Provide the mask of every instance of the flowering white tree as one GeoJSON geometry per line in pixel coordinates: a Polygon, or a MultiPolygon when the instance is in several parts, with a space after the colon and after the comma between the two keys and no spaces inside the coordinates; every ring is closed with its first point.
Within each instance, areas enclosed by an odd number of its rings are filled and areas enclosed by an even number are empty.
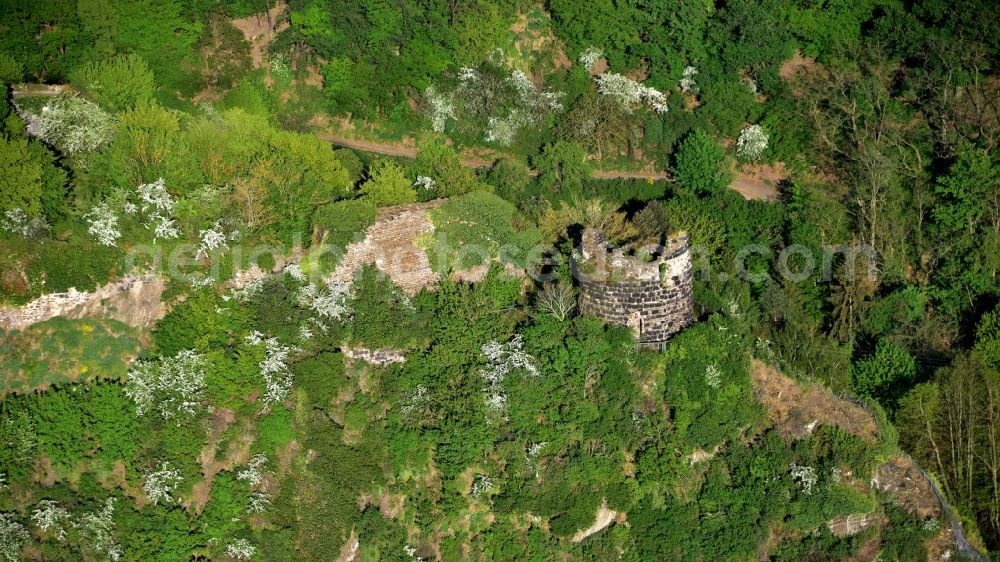
{"type": "Polygon", "coordinates": [[[599,49],[593,46],[590,46],[579,55],[578,62],[590,73],[599,59],[603,56],[603,52],[599,49]]]}
{"type": "Polygon", "coordinates": [[[247,468],[237,473],[237,480],[248,482],[251,487],[256,486],[262,482],[265,475],[268,459],[265,453],[259,453],[251,458],[247,465],[247,468]]]}
{"type": "Polygon", "coordinates": [[[436,182],[431,177],[418,175],[414,183],[414,187],[420,187],[426,190],[432,189],[436,186],[436,182]]]}
{"type": "Polygon", "coordinates": [[[681,79],[679,83],[682,91],[686,93],[698,93],[699,89],[695,79],[699,72],[695,66],[687,66],[683,71],[681,79]]]}
{"type": "Polygon", "coordinates": [[[12,233],[19,234],[25,237],[34,237],[38,236],[50,228],[48,224],[43,217],[37,217],[29,219],[24,211],[21,208],[17,207],[5,212],[3,217],[0,217],[0,228],[12,233]]]}
{"type": "Polygon", "coordinates": [[[485,494],[488,494],[495,487],[493,480],[487,475],[478,475],[474,481],[471,492],[472,497],[479,499],[485,494]]]}
{"type": "Polygon", "coordinates": [[[457,87],[448,94],[442,94],[432,86],[425,91],[434,131],[443,131],[448,120],[467,116],[484,122],[484,137],[487,142],[503,145],[512,143],[517,133],[524,128],[534,124],[548,112],[563,112],[562,99],[565,93],[539,90],[527,75],[519,69],[508,69],[501,53],[500,57],[493,57],[479,69],[464,67],[459,70],[457,87]]]}
{"type": "Polygon", "coordinates": [[[313,283],[302,286],[297,293],[297,301],[300,306],[310,309],[318,315],[326,319],[340,320],[351,315],[351,309],[348,301],[352,295],[350,283],[332,280],[327,283],[326,287],[322,289],[317,285],[313,283]]]}
{"type": "Polygon", "coordinates": [[[127,372],[124,393],[136,403],[136,414],[141,416],[150,411],[155,411],[165,420],[193,416],[202,399],[204,388],[204,380],[207,361],[193,350],[184,350],[171,357],[162,357],[154,361],[139,361],[127,372]]]}
{"type": "Polygon", "coordinates": [[[711,364],[706,367],[705,375],[704,376],[706,384],[713,389],[717,389],[722,385],[721,370],[715,364],[711,364]]]}
{"type": "Polygon", "coordinates": [[[29,540],[29,534],[23,525],[13,519],[13,515],[6,513],[0,513],[0,555],[9,562],[17,562],[21,560],[21,549],[25,541],[29,540]]]}
{"type": "Polygon", "coordinates": [[[759,159],[768,145],[768,137],[763,128],[757,124],[746,126],[742,131],[737,139],[736,150],[737,154],[742,160],[751,161],[759,159]]]}
{"type": "Polygon", "coordinates": [[[248,512],[255,514],[263,513],[270,504],[267,489],[261,485],[265,482],[266,466],[268,461],[267,456],[263,453],[259,453],[250,459],[247,468],[237,473],[237,479],[248,483],[250,487],[255,489],[251,491],[249,501],[248,512]]]}
{"type": "Polygon", "coordinates": [[[66,530],[63,523],[70,519],[70,513],[56,502],[52,500],[40,500],[32,514],[32,519],[38,529],[43,532],[52,532],[59,542],[65,540],[66,536],[66,530]]]}
{"type": "Polygon", "coordinates": [[[200,257],[206,255],[211,251],[221,248],[228,248],[226,241],[226,237],[222,230],[219,222],[217,222],[210,228],[205,230],[201,230],[199,235],[200,243],[197,255],[200,257]]]}
{"type": "Polygon", "coordinates": [[[93,550],[112,562],[117,562],[122,557],[122,547],[114,541],[114,523],[113,519],[115,498],[108,497],[102,508],[95,512],[82,514],[80,521],[73,526],[80,530],[82,539],[93,550]]]}
{"type": "Polygon", "coordinates": [[[432,129],[437,132],[443,132],[448,120],[454,118],[455,108],[453,96],[439,93],[432,84],[425,89],[424,96],[429,105],[429,111],[432,124],[432,129]]]}
{"type": "Polygon", "coordinates": [[[293,381],[293,377],[287,365],[287,361],[292,352],[298,351],[296,347],[282,345],[275,337],[264,339],[262,334],[255,331],[244,338],[247,343],[254,346],[264,345],[265,355],[259,366],[265,384],[264,401],[266,410],[270,405],[284,401],[288,397],[293,381]]]}
{"type": "Polygon", "coordinates": [[[174,501],[173,494],[183,479],[179,469],[172,467],[169,462],[163,461],[156,470],[146,474],[144,480],[143,487],[150,501],[156,506],[159,502],[169,503],[174,501]]]}
{"type": "Polygon", "coordinates": [[[114,133],[114,119],[96,104],[80,97],[69,95],[58,95],[43,107],[39,119],[39,132],[45,140],[67,153],[91,152],[110,142],[114,133]]]}
{"type": "Polygon", "coordinates": [[[816,469],[810,466],[799,465],[793,462],[790,466],[790,474],[794,481],[798,484],[805,494],[810,495],[814,487],[818,482],[818,475],[816,469]]]}
{"type": "Polygon", "coordinates": [[[522,371],[530,376],[538,376],[538,371],[535,359],[529,354],[523,351],[523,340],[520,334],[515,334],[509,342],[501,343],[494,340],[484,344],[481,348],[482,353],[488,361],[487,366],[480,372],[486,383],[484,391],[488,408],[501,418],[505,419],[507,403],[506,391],[503,387],[503,382],[510,373],[516,371],[522,371]]]}
{"type": "Polygon", "coordinates": [[[226,554],[232,558],[238,560],[249,560],[256,554],[256,547],[254,546],[246,539],[241,538],[234,541],[226,546],[226,554]]]}
{"type": "Polygon", "coordinates": [[[117,245],[117,240],[121,237],[121,233],[118,227],[118,217],[110,208],[106,202],[101,202],[93,207],[90,212],[84,215],[84,219],[88,222],[88,232],[96,238],[100,244],[107,246],[113,247],[117,245]]]}
{"type": "Polygon", "coordinates": [[[649,104],[656,113],[666,113],[668,109],[665,96],[662,92],[637,82],[623,75],[615,73],[605,73],[595,77],[598,91],[601,95],[609,96],[617,100],[624,111],[631,113],[634,106],[644,103],[649,104]]]}

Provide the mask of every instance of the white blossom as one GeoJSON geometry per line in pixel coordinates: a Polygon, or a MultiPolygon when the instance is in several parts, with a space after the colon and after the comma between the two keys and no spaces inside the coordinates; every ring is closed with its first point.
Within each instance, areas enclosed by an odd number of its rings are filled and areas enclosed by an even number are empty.
{"type": "Polygon", "coordinates": [[[706,384],[713,389],[717,389],[722,385],[721,371],[714,363],[706,367],[705,375],[704,376],[706,384]]]}
{"type": "Polygon", "coordinates": [[[531,376],[538,376],[538,371],[535,360],[532,356],[523,351],[523,339],[519,334],[515,334],[511,340],[505,344],[494,340],[485,344],[481,348],[482,354],[488,359],[488,364],[481,372],[481,376],[485,379],[486,383],[484,390],[487,408],[505,420],[507,406],[507,398],[503,383],[508,374],[514,371],[522,371],[531,376]]]}
{"type": "Polygon", "coordinates": [[[404,398],[401,408],[401,412],[408,417],[419,410],[423,408],[427,401],[428,389],[426,386],[418,384],[414,390],[414,391],[404,398]]]}
{"type": "Polygon", "coordinates": [[[469,67],[462,67],[459,71],[459,79],[463,86],[469,85],[479,79],[476,69],[469,67]]]}
{"type": "Polygon", "coordinates": [[[105,202],[101,202],[92,208],[90,212],[84,215],[84,219],[88,222],[88,232],[96,238],[100,244],[112,247],[116,246],[117,240],[121,237],[121,233],[118,229],[118,218],[105,202]]]}
{"type": "Polygon", "coordinates": [[[431,177],[418,175],[413,185],[416,187],[420,187],[426,190],[430,190],[436,186],[436,183],[431,177]]]}
{"type": "Polygon", "coordinates": [[[80,529],[82,537],[87,544],[94,550],[103,555],[112,562],[117,562],[122,557],[122,548],[114,540],[114,524],[113,519],[115,498],[110,497],[105,500],[104,507],[95,512],[82,515],[79,523],[75,523],[74,527],[80,529]]]}
{"type": "Polygon", "coordinates": [[[578,56],[578,62],[589,72],[593,71],[594,66],[603,55],[602,51],[594,46],[590,46],[578,56]]]}
{"type": "Polygon", "coordinates": [[[351,296],[351,287],[348,283],[332,280],[327,283],[325,288],[321,290],[316,284],[311,283],[300,288],[297,295],[297,301],[299,305],[309,309],[324,318],[339,320],[350,316],[351,310],[348,301],[351,296]]]}
{"type": "Polygon", "coordinates": [[[805,494],[810,495],[818,481],[818,476],[814,467],[799,465],[793,462],[790,466],[790,473],[794,481],[798,484],[805,494]]]}
{"type": "Polygon", "coordinates": [[[179,235],[179,231],[174,225],[174,220],[157,214],[153,216],[154,230],[154,241],[159,238],[166,239],[176,239],[179,235]]]}
{"type": "Polygon", "coordinates": [[[306,281],[306,276],[299,265],[295,263],[293,263],[284,267],[283,272],[291,277],[296,280],[301,281],[306,281]]]}
{"type": "Polygon", "coordinates": [[[255,331],[244,338],[249,344],[257,346],[263,343],[265,350],[265,356],[258,366],[265,384],[264,400],[266,408],[275,403],[283,402],[288,396],[293,382],[293,377],[287,366],[287,361],[292,352],[298,351],[296,347],[282,345],[275,337],[264,339],[261,333],[255,331]]]}
{"type": "Polygon", "coordinates": [[[161,501],[168,503],[174,501],[173,494],[183,479],[179,470],[171,466],[169,462],[162,462],[159,466],[157,470],[146,474],[144,479],[143,488],[151,502],[156,505],[161,501]]]}
{"type": "Polygon", "coordinates": [[[698,69],[693,66],[687,66],[683,71],[681,79],[679,83],[682,91],[686,93],[698,93],[699,88],[695,80],[695,78],[699,73],[698,69]]]}
{"type": "Polygon", "coordinates": [[[70,513],[56,502],[52,500],[40,500],[32,514],[32,519],[40,531],[45,532],[53,532],[58,541],[63,541],[66,537],[66,531],[64,527],[63,522],[70,519],[70,513]]]}
{"type": "Polygon", "coordinates": [[[665,95],[660,91],[637,82],[623,75],[615,73],[605,73],[595,77],[598,91],[601,95],[610,96],[618,100],[623,110],[631,113],[633,106],[645,103],[649,104],[657,113],[664,113],[668,111],[665,95]]]}
{"type": "Polygon", "coordinates": [[[39,120],[39,132],[45,140],[67,153],[91,152],[111,141],[114,131],[114,118],[95,104],[78,96],[68,95],[58,95],[43,107],[39,120]]]}
{"type": "Polygon", "coordinates": [[[264,281],[264,277],[255,277],[246,282],[242,287],[233,289],[229,296],[240,302],[246,302],[258,295],[263,287],[264,281]]]}
{"type": "Polygon", "coordinates": [[[228,248],[226,241],[226,237],[222,232],[218,221],[210,229],[200,231],[200,243],[197,255],[200,256],[206,255],[211,251],[221,248],[228,248]]]}
{"type": "Polygon", "coordinates": [[[444,132],[448,119],[454,118],[455,107],[452,96],[439,93],[433,86],[428,86],[424,93],[424,96],[428,103],[432,125],[432,129],[437,132],[444,132]]]}
{"type": "Polygon", "coordinates": [[[251,514],[260,514],[265,512],[272,502],[266,492],[262,491],[252,491],[249,496],[249,501],[247,509],[247,512],[251,514]]]}
{"type": "Polygon", "coordinates": [[[22,546],[29,538],[29,534],[23,525],[13,519],[12,515],[7,513],[0,513],[0,555],[6,560],[10,562],[17,562],[22,559],[20,555],[22,546]]]}
{"type": "Polygon", "coordinates": [[[248,540],[240,538],[227,545],[225,550],[227,555],[237,560],[249,560],[256,554],[256,547],[251,544],[248,540]]]}
{"type": "Polygon", "coordinates": [[[0,218],[0,228],[12,233],[31,238],[38,237],[51,227],[43,217],[34,217],[29,219],[21,208],[16,207],[5,212],[4,216],[0,218]]]}
{"type": "Polygon", "coordinates": [[[543,442],[535,443],[530,446],[529,447],[526,454],[526,461],[529,466],[534,472],[536,479],[539,475],[540,467],[538,461],[538,457],[542,451],[547,446],[547,442],[543,442]]]}
{"type": "Polygon", "coordinates": [[[299,338],[304,341],[311,340],[314,336],[312,329],[308,325],[304,324],[299,327],[299,338]]]}
{"type": "Polygon", "coordinates": [[[263,342],[263,334],[256,330],[246,335],[244,339],[248,344],[256,346],[263,342]]]}
{"type": "Polygon", "coordinates": [[[282,54],[276,54],[271,57],[269,63],[270,74],[280,79],[288,79],[291,75],[290,67],[286,57],[282,54]]]}
{"type": "Polygon", "coordinates": [[[487,475],[478,475],[473,484],[471,492],[472,497],[479,499],[485,494],[487,494],[494,489],[494,481],[487,475]]]}
{"type": "Polygon", "coordinates": [[[263,481],[264,476],[268,459],[265,453],[259,453],[251,458],[247,465],[247,468],[237,473],[237,480],[248,482],[251,487],[256,486],[263,481]]]}
{"type": "Polygon", "coordinates": [[[174,202],[173,198],[166,189],[164,178],[160,177],[156,181],[146,184],[142,184],[137,187],[136,191],[140,204],[139,206],[142,213],[153,211],[160,214],[168,215],[172,214],[174,206],[174,202]]]}
{"type": "Polygon", "coordinates": [[[740,158],[746,161],[751,161],[759,159],[768,145],[768,137],[765,131],[760,125],[754,124],[746,127],[742,130],[737,140],[736,148],[737,154],[740,158]]]}
{"type": "Polygon", "coordinates": [[[168,420],[177,417],[193,416],[202,399],[206,364],[205,359],[193,350],[184,350],[171,357],[162,357],[154,361],[139,361],[127,372],[124,393],[136,403],[136,413],[140,416],[150,411],[155,411],[164,419],[168,420]]]}

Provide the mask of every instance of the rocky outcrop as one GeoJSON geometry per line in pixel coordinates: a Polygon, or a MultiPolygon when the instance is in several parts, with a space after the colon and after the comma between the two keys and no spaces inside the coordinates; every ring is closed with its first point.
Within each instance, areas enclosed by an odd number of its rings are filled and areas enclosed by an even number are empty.
{"type": "Polygon", "coordinates": [[[163,317],[165,310],[161,298],[165,285],[161,279],[149,276],[135,276],[122,279],[103,286],[92,292],[78,292],[74,287],[65,292],[44,295],[20,307],[0,307],[0,329],[21,329],[33,324],[61,316],[74,319],[96,316],[109,317],[134,327],[147,327],[163,317]]]}

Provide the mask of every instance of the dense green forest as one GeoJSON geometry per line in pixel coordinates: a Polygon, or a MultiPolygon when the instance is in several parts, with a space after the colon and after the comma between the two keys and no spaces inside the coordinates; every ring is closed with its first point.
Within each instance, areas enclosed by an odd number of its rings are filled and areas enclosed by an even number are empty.
{"type": "Polygon", "coordinates": [[[1000,155],[1000,16],[991,2],[930,0],[287,0],[0,0],[0,539],[0,560],[955,560],[1000,557],[1000,155]],[[690,235],[695,321],[657,349],[638,346],[634,327],[613,325],[579,311],[582,229],[597,229],[639,263],[679,231],[690,235]],[[142,315],[99,300],[76,312],[13,326],[10,318],[45,295],[76,295],[139,276],[160,278],[163,291],[142,315]],[[380,225],[429,262],[413,286],[388,271],[412,258],[359,259],[380,225]],[[386,354],[388,362],[365,361],[367,351],[386,354]]]}

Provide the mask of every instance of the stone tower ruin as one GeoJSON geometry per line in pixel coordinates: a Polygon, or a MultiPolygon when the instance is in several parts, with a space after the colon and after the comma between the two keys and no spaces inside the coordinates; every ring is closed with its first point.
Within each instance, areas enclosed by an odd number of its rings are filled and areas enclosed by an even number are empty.
{"type": "Polygon", "coordinates": [[[637,256],[625,255],[621,248],[612,248],[601,233],[594,229],[586,229],[583,234],[581,251],[574,262],[574,273],[580,283],[579,307],[582,313],[602,318],[608,323],[626,326],[632,329],[641,347],[659,348],[672,336],[693,322],[693,275],[687,233],[672,235],[664,245],[651,245],[640,249],[637,256]]]}

